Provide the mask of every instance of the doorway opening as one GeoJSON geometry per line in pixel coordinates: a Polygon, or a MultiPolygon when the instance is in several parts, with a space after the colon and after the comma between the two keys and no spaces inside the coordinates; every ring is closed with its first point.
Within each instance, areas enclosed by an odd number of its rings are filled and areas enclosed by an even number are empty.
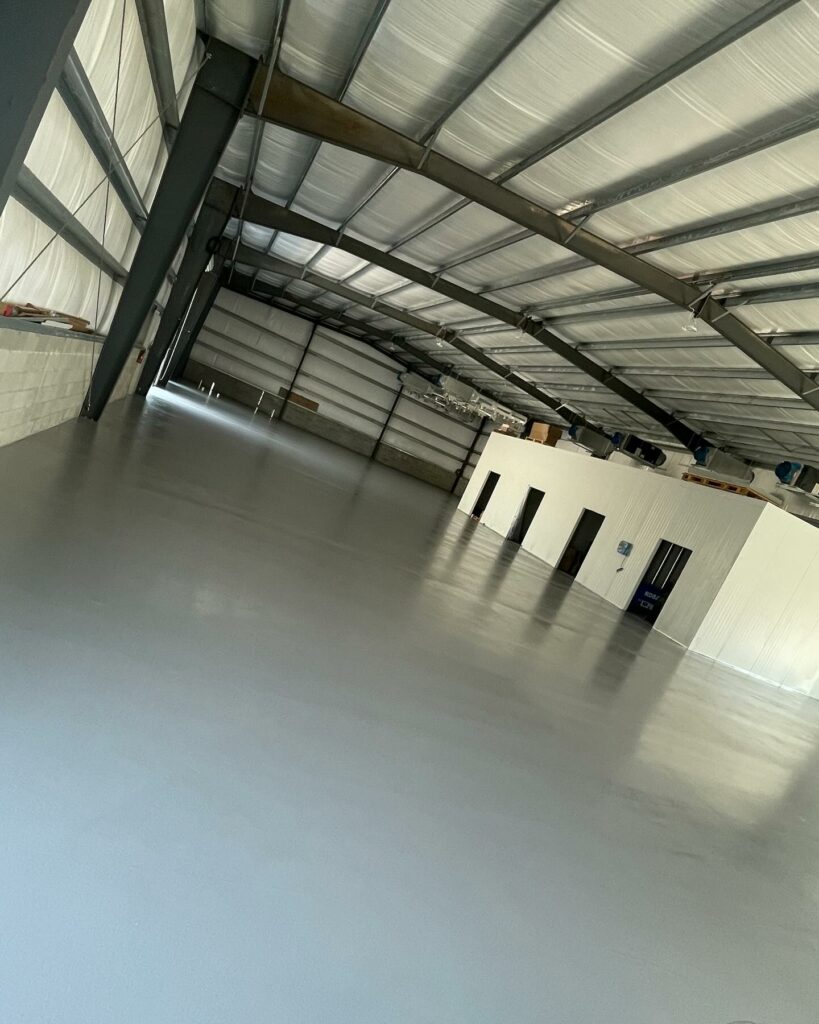
{"type": "Polygon", "coordinates": [[[544,497],[544,492],[533,488],[529,488],[524,502],[512,528],[508,536],[509,540],[517,544],[521,544],[528,531],[544,497]]]}
{"type": "Polygon", "coordinates": [[[653,624],[657,619],[681,575],[692,553],[690,549],[662,540],[628,608],[629,613],[636,615],[653,624]]]}
{"type": "Polygon", "coordinates": [[[605,519],[603,515],[585,508],[556,568],[572,577],[577,576],[605,519]]]}
{"type": "Polygon", "coordinates": [[[472,511],[472,517],[479,520],[486,509],[500,477],[499,473],[490,472],[487,477],[472,511]]]}

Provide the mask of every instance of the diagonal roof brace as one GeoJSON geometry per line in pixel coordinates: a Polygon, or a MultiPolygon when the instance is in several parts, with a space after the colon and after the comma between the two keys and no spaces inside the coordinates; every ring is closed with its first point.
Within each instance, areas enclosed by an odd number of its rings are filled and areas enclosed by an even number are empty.
{"type": "MultiPolygon", "coordinates": [[[[455,331],[418,317],[409,312],[376,300],[366,306],[381,314],[406,324],[415,330],[442,341],[471,358],[547,407],[555,411],[571,424],[595,426],[574,410],[536,386],[464,339],[455,331]]],[[[272,273],[299,279],[364,305],[367,296],[333,279],[325,277],[313,271],[307,271],[305,266],[287,261],[241,245],[235,256],[236,264],[249,266],[272,273]]],[[[227,259],[234,258],[229,246],[225,246],[227,259]]]]}
{"type": "MultiPolygon", "coordinates": [[[[609,370],[551,332],[542,324],[522,317],[520,313],[417,266],[401,258],[382,251],[349,235],[340,234],[327,226],[252,194],[247,197],[246,216],[251,222],[331,245],[479,311],[513,327],[518,328],[599,382],[659,423],[684,445],[693,451],[707,443],[701,435],[678,420],[669,412],[648,399],[633,387],[613,376],[609,370]]],[[[364,300],[365,294],[348,289],[358,303],[364,300]]]]}
{"type": "MultiPolygon", "coordinates": [[[[258,76],[251,93],[264,118],[293,130],[316,137],[372,158],[394,164],[421,175],[570,250],[685,309],[700,297],[699,289],[557,215],[433,150],[418,169],[426,150],[420,144],[276,70],[264,105],[258,92],[261,80],[258,76]]],[[[765,342],[714,299],[706,301],[700,318],[765,370],[813,407],[819,410],[819,395],[812,380],[784,356],[765,342]]]]}
{"type": "MultiPolygon", "coordinates": [[[[336,310],[319,307],[309,300],[300,299],[296,308],[308,310],[318,315],[320,322],[335,323],[350,332],[367,331],[363,338],[359,333],[349,334],[356,340],[373,344],[397,346],[423,366],[429,367],[437,373],[451,376],[457,372],[458,378],[473,387],[480,396],[526,417],[531,415],[531,410],[515,404],[508,395],[500,394],[483,387],[475,380],[449,365],[440,362],[429,353],[419,349],[410,342],[372,325],[363,323],[336,310]]],[[[223,287],[257,299],[261,297],[272,300],[282,298],[273,291],[261,290],[265,282],[257,282],[254,286],[252,279],[237,272],[230,281],[224,280],[223,287]]],[[[412,372],[424,374],[419,366],[405,364],[412,372]]],[[[382,353],[395,359],[395,352],[378,348],[382,353]]]]}

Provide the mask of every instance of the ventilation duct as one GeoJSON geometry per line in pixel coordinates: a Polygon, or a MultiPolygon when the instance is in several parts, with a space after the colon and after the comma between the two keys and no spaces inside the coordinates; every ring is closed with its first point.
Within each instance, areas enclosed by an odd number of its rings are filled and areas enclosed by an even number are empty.
{"type": "Polygon", "coordinates": [[[474,405],[478,401],[479,397],[476,391],[469,385],[451,376],[441,376],[438,381],[439,386],[446,397],[453,401],[462,403],[468,405],[474,405]]]}
{"type": "Polygon", "coordinates": [[[816,494],[819,489],[819,469],[809,466],[803,466],[794,481],[794,486],[810,495],[816,494]]]}
{"type": "Polygon", "coordinates": [[[453,377],[441,375],[434,382],[410,371],[399,376],[405,392],[420,401],[440,411],[456,415],[466,420],[472,420],[486,418],[498,426],[505,426],[508,433],[521,434],[525,425],[525,418],[483,396],[469,385],[453,377]]]}
{"type": "Polygon", "coordinates": [[[704,447],[694,451],[694,458],[697,466],[701,469],[705,469],[719,479],[727,478],[747,484],[753,483],[754,474],[750,466],[740,459],[714,448],[704,447]]]}
{"type": "Polygon", "coordinates": [[[626,434],[619,441],[617,449],[621,452],[640,464],[655,468],[662,466],[667,460],[666,453],[659,447],[633,434],[626,434]]]}
{"type": "Polygon", "coordinates": [[[590,452],[594,457],[605,458],[615,450],[614,442],[605,434],[590,427],[573,425],[569,430],[569,437],[579,446],[590,452]]]}

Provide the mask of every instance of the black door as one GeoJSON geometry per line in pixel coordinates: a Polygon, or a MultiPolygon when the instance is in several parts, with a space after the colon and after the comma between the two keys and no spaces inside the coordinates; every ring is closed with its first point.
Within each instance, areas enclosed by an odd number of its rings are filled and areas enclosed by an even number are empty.
{"type": "Polygon", "coordinates": [[[495,488],[501,476],[494,472],[490,472],[487,477],[482,489],[472,511],[472,517],[480,519],[488,504],[491,498],[495,488]]]}
{"type": "Polygon", "coordinates": [[[544,492],[530,487],[522,507],[513,527],[509,534],[508,539],[518,544],[522,542],[544,497],[544,492]]]}
{"type": "Polygon", "coordinates": [[[653,624],[656,620],[674,588],[692,553],[690,549],[662,540],[627,610],[653,624]]]}
{"type": "Polygon", "coordinates": [[[604,521],[605,516],[585,508],[558,565],[558,569],[572,576],[576,577],[604,521]]]}

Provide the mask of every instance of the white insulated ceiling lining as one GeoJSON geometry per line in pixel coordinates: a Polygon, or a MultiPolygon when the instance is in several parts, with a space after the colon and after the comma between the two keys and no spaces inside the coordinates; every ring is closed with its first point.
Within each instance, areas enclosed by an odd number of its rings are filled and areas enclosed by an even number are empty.
{"type": "MultiPolygon", "coordinates": [[[[763,6],[762,0],[622,0],[561,0],[551,5],[533,0],[390,0],[344,94],[344,103],[420,140],[441,113],[461,99],[434,142],[434,148],[490,176],[510,167],[763,6]],[[465,88],[546,5],[552,9],[469,96],[465,88]]],[[[753,142],[765,131],[813,114],[819,87],[819,0],[801,0],[509,180],[507,187],[554,210],[573,208],[668,172],[753,142]]],[[[555,333],[576,344],[633,339],[641,345],[615,353],[588,350],[603,365],[688,369],[678,380],[709,388],[708,377],[693,377],[695,370],[754,366],[736,350],[691,344],[714,334],[681,309],[638,311],[660,301],[646,295],[588,304],[586,294],[630,285],[625,278],[597,266],[557,275],[552,272],[577,259],[571,252],[540,237],[530,237],[445,269],[489,243],[517,238],[521,227],[473,204],[407,242],[402,241],[459,201],[459,196],[420,176],[401,170],[350,220],[348,232],[478,291],[483,289],[515,311],[577,296],[578,304],[556,309],[555,316],[596,310],[600,318],[555,326],[555,333]],[[666,347],[650,348],[655,337],[666,347]]],[[[604,208],[583,226],[623,246],[819,194],[815,176],[819,131],[809,130],[743,157],[604,208]]],[[[377,161],[322,143],[311,163],[315,142],[267,124],[252,185],[260,194],[334,227],[346,221],[389,168],[377,161]]],[[[334,96],[338,95],[377,3],[291,0],[279,60],[284,71],[334,96]]],[[[819,213],[809,213],[648,251],[643,258],[678,275],[817,253],[819,264],[819,213]]],[[[267,48],[275,18],[274,2],[207,0],[207,29],[255,53],[267,48]]],[[[819,328],[819,300],[797,299],[736,307],[735,314],[759,332],[807,332],[819,328]]],[[[390,275],[330,248],[318,257],[314,270],[350,282],[367,299],[392,288],[390,275]]],[[[441,323],[452,323],[453,305],[413,284],[385,299],[441,323]]],[[[724,292],[818,281],[819,270],[743,277],[741,271],[718,286],[724,292]]],[[[239,183],[246,176],[254,125],[242,122],[226,156],[222,173],[239,183]]],[[[782,347],[779,351],[807,370],[819,369],[819,334],[802,345],[782,347]]],[[[726,395],[758,381],[725,377],[717,381],[726,395]]],[[[496,325],[508,348],[500,357],[514,368],[527,356],[512,356],[509,331],[496,325]]],[[[481,313],[460,309],[459,320],[492,325],[481,313]]],[[[272,251],[284,255],[285,242],[274,241],[272,251]]]]}

